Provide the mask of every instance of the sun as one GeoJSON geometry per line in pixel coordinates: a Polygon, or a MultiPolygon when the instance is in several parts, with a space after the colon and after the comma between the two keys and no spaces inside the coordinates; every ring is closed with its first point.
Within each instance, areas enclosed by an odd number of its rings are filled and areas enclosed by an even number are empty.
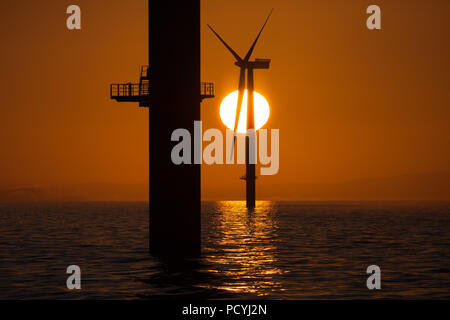
{"type": "MultiPolygon", "coordinates": [[[[234,91],[225,97],[222,102],[220,106],[220,117],[222,121],[230,130],[234,130],[235,119],[237,107],[238,91],[234,91]]],[[[255,91],[254,92],[254,99],[255,121],[255,129],[257,130],[261,128],[267,121],[269,117],[270,113],[270,108],[268,103],[266,99],[262,95],[255,91]]],[[[247,97],[249,91],[245,90],[244,95],[243,102],[238,122],[237,133],[246,133],[247,115],[247,97]]]]}

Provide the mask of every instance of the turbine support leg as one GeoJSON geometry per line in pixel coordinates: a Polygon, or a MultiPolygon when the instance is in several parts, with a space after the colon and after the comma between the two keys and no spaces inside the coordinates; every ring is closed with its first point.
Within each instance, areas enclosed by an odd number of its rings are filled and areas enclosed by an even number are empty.
{"type": "Polygon", "coordinates": [[[255,164],[251,164],[250,161],[250,139],[247,135],[246,140],[246,204],[247,208],[251,209],[255,208],[256,187],[255,184],[256,177],[255,176],[255,164]]]}

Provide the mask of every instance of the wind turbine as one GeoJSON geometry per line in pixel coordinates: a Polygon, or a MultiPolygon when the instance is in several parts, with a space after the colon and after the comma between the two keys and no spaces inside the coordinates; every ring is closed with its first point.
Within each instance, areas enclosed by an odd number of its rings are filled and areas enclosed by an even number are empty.
{"type": "MultiPolygon", "coordinates": [[[[236,61],[234,64],[240,68],[239,82],[238,87],[238,97],[236,113],[234,125],[234,132],[231,153],[231,157],[233,157],[233,152],[236,139],[237,129],[241,111],[246,86],[245,77],[247,70],[247,133],[250,131],[255,129],[254,112],[254,69],[269,69],[271,60],[269,59],[260,59],[256,58],[254,61],[250,61],[251,56],[260,37],[274,9],[272,9],[249,50],[243,59],[232,49],[212,27],[208,23],[208,26],[214,34],[223,44],[234,57],[236,61]]],[[[255,148],[249,148],[249,134],[246,135],[246,174],[245,178],[246,182],[246,202],[247,208],[255,208],[255,164],[250,163],[250,155],[252,159],[256,159],[255,148]],[[249,155],[252,149],[253,154],[249,155]]]]}

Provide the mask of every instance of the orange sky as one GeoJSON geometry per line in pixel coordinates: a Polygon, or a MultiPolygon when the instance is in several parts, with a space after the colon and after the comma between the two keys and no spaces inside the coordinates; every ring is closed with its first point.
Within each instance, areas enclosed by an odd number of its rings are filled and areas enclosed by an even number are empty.
{"type": "MultiPolygon", "coordinates": [[[[271,70],[255,71],[255,89],[266,96],[271,106],[271,117],[265,128],[280,128],[280,171],[278,175],[261,177],[257,182],[257,194],[264,198],[308,198],[299,188],[300,184],[315,184],[397,176],[408,174],[450,171],[449,101],[450,55],[448,17],[450,1],[375,1],[382,9],[382,31],[369,31],[365,25],[365,8],[373,2],[355,0],[351,1],[235,0],[203,0],[202,8],[202,80],[215,82],[216,98],[202,103],[203,128],[224,128],[219,119],[219,105],[222,98],[237,87],[238,71],[231,56],[205,27],[208,22],[241,54],[247,51],[267,13],[274,7],[275,11],[255,51],[255,57],[272,58],[271,70]]],[[[147,63],[147,0],[120,1],[116,0],[76,1],[82,10],[82,31],[68,31],[65,25],[65,9],[72,1],[26,0],[0,4],[1,69],[0,150],[0,188],[61,185],[89,183],[145,185],[148,175],[148,112],[134,104],[119,103],[109,100],[109,84],[138,80],[139,65],[147,63]]],[[[244,166],[202,166],[203,198],[235,199],[244,197],[244,183],[237,178],[244,173],[244,166]]],[[[313,198],[334,199],[339,190],[331,188],[313,198]]],[[[118,192],[111,200],[129,199],[118,192]]]]}

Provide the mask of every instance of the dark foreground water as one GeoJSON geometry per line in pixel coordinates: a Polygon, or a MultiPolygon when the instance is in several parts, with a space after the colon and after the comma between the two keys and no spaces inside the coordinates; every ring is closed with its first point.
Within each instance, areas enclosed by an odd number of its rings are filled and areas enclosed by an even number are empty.
{"type": "Polygon", "coordinates": [[[258,202],[256,211],[248,213],[243,202],[205,202],[203,206],[203,255],[200,259],[180,261],[162,261],[148,255],[148,208],[146,203],[92,203],[13,205],[0,204],[0,299],[70,299],[91,298],[102,299],[179,298],[243,299],[250,298],[290,299],[329,298],[347,299],[360,298],[450,298],[450,203],[316,203],[258,202]],[[80,265],[82,272],[82,290],[74,293],[66,289],[66,267],[73,264],[80,265]],[[382,290],[369,291],[366,286],[366,268],[373,264],[381,266],[382,290]]]}

